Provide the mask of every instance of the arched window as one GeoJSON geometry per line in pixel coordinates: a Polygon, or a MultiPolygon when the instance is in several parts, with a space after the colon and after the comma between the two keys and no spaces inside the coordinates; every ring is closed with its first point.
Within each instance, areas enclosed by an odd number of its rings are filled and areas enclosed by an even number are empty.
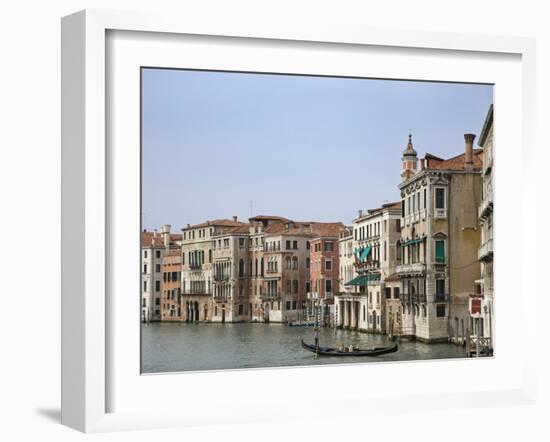
{"type": "Polygon", "coordinates": [[[264,260],[265,259],[261,258],[261,276],[264,276],[264,260]]]}
{"type": "Polygon", "coordinates": [[[212,263],[212,251],[210,248],[208,258],[209,259],[209,263],[212,263]]]}
{"type": "Polygon", "coordinates": [[[286,269],[289,270],[291,269],[291,258],[287,256],[285,260],[286,264],[286,269]]]}
{"type": "Polygon", "coordinates": [[[365,321],[366,315],[366,310],[364,305],[363,307],[363,321],[365,321]]]}
{"type": "Polygon", "coordinates": [[[294,280],[293,283],[293,293],[298,293],[299,289],[299,287],[298,280],[294,280]]]}
{"type": "Polygon", "coordinates": [[[241,259],[239,261],[239,277],[243,277],[244,275],[244,261],[245,260],[241,259]]]}
{"type": "Polygon", "coordinates": [[[294,269],[298,269],[298,257],[294,256],[292,259],[292,268],[294,269]]]}
{"type": "Polygon", "coordinates": [[[258,276],[258,260],[256,257],[255,262],[255,275],[258,276]]]}

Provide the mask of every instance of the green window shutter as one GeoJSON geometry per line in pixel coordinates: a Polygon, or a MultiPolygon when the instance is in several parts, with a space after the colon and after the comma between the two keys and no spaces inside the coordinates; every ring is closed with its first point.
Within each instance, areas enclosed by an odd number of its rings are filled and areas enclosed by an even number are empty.
{"type": "Polygon", "coordinates": [[[439,240],[435,242],[436,247],[435,249],[436,255],[436,262],[445,262],[445,252],[444,241],[439,240]]]}

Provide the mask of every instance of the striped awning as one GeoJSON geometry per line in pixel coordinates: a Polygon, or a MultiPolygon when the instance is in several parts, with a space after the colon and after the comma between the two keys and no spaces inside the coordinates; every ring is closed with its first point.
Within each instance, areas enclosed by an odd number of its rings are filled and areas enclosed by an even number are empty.
{"type": "Polygon", "coordinates": [[[380,274],[378,273],[373,273],[375,274],[361,275],[360,275],[356,277],[344,284],[346,286],[366,286],[370,282],[376,281],[380,280],[380,274]]]}

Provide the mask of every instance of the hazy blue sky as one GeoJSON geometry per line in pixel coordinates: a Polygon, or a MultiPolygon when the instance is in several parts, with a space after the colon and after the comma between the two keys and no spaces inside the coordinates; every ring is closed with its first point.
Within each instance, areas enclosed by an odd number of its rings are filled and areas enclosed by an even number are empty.
{"type": "Polygon", "coordinates": [[[186,224],[235,215],[244,221],[249,217],[251,200],[254,214],[275,214],[298,220],[340,221],[350,224],[358,209],[377,207],[384,202],[399,200],[401,153],[407,144],[408,130],[412,130],[414,147],[421,157],[426,151],[442,157],[451,157],[464,151],[463,133],[479,133],[493,96],[493,86],[479,85],[255,74],[144,69],[142,79],[142,197],[143,227],[150,230],[168,222],[176,232],[186,224]]]}

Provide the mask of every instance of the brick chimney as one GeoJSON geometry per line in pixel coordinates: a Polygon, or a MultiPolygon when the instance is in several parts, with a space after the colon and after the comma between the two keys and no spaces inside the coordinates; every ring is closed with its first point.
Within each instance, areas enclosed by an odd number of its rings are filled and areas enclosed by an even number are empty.
{"type": "Polygon", "coordinates": [[[238,218],[238,217],[234,215],[233,217],[232,217],[234,222],[237,222],[238,218]]]}
{"type": "Polygon", "coordinates": [[[464,134],[465,144],[465,170],[468,171],[472,171],[473,169],[473,143],[476,136],[475,134],[464,134]]]}
{"type": "Polygon", "coordinates": [[[424,170],[425,168],[425,159],[423,158],[421,158],[420,161],[421,170],[424,170]]]}

